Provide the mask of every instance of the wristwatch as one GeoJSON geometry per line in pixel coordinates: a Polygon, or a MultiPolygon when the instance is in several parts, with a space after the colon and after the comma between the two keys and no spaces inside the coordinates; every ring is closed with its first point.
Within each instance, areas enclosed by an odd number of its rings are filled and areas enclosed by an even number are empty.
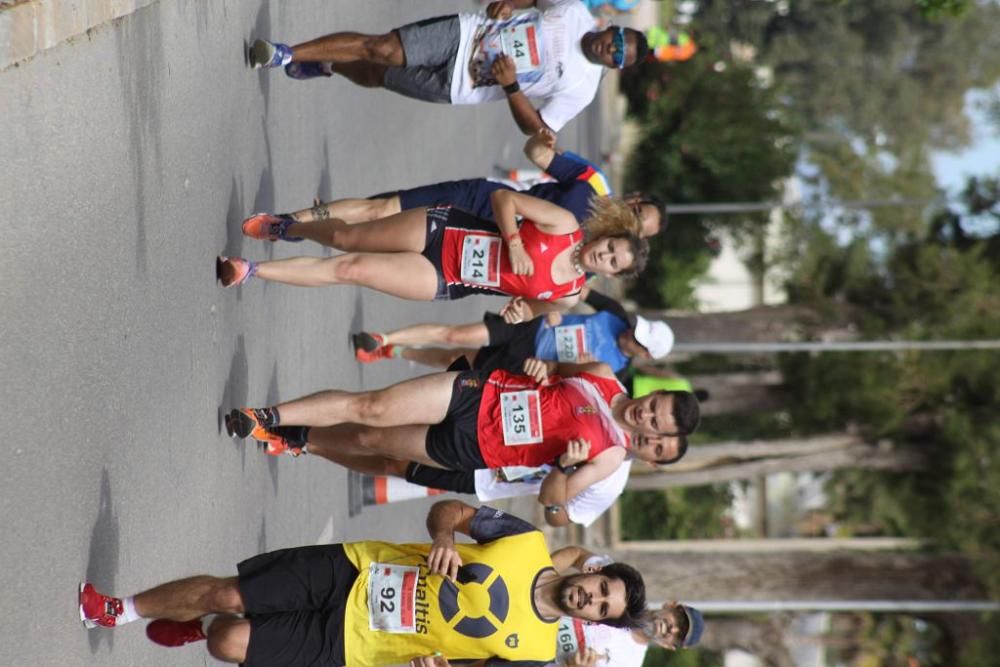
{"type": "Polygon", "coordinates": [[[520,91],[520,86],[518,81],[515,81],[502,87],[506,95],[511,95],[516,93],[520,91]]]}

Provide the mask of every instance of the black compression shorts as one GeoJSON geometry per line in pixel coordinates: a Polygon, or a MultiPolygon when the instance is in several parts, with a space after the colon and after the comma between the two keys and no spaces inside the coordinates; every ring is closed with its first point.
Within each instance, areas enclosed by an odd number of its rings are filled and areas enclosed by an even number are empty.
{"type": "Polygon", "coordinates": [[[446,470],[432,466],[411,462],[406,469],[405,478],[408,482],[430,488],[459,493],[475,495],[475,475],[473,471],[464,471],[446,470]]]}

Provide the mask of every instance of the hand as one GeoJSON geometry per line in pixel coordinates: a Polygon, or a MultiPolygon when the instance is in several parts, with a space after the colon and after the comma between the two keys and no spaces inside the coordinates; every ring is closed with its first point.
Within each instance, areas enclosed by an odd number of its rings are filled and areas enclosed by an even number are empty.
{"type": "Polygon", "coordinates": [[[550,311],[546,316],[546,320],[547,324],[551,327],[555,327],[560,325],[563,319],[562,313],[559,311],[550,311]]]}
{"type": "Polygon", "coordinates": [[[588,647],[580,650],[569,659],[565,664],[569,667],[594,667],[601,656],[597,651],[592,648],[588,647]]]}
{"type": "Polygon", "coordinates": [[[507,20],[512,16],[513,10],[512,6],[505,0],[497,0],[487,5],[486,14],[488,18],[492,19],[507,20]]]}
{"type": "Polygon", "coordinates": [[[516,67],[513,59],[509,56],[505,54],[501,54],[493,61],[490,71],[492,76],[496,81],[498,86],[507,86],[517,81],[517,76],[516,67]]]}
{"type": "Polygon", "coordinates": [[[549,374],[555,370],[555,363],[535,358],[529,358],[524,361],[523,369],[524,373],[530,376],[540,383],[545,382],[549,374]]]}
{"type": "Polygon", "coordinates": [[[549,127],[542,127],[530,137],[525,144],[524,151],[529,158],[533,160],[533,156],[542,151],[548,152],[554,150],[557,142],[557,135],[549,127]]]}
{"type": "Polygon", "coordinates": [[[409,663],[409,667],[449,667],[450,663],[444,656],[425,656],[423,657],[413,658],[409,663]]]}
{"type": "Polygon", "coordinates": [[[428,558],[428,568],[431,573],[441,574],[454,582],[457,578],[459,569],[462,565],[462,560],[456,549],[453,539],[440,537],[434,540],[428,558]]]}
{"type": "Polygon", "coordinates": [[[531,318],[532,313],[530,308],[522,297],[514,297],[502,308],[500,314],[506,323],[511,324],[517,324],[525,321],[531,318]]]}
{"type": "Polygon", "coordinates": [[[514,274],[519,275],[527,275],[529,276],[533,274],[533,262],[526,252],[520,239],[515,239],[507,244],[509,258],[511,262],[514,274]]]}
{"type": "Polygon", "coordinates": [[[589,460],[590,442],[583,439],[573,439],[568,442],[566,451],[559,457],[560,464],[564,467],[567,467],[583,463],[589,460]]]}

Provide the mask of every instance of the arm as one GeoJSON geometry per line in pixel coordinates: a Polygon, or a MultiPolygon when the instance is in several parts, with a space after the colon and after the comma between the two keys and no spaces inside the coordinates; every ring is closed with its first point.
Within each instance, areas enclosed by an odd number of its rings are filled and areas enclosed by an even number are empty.
{"type": "Polygon", "coordinates": [[[532,135],[525,144],[524,149],[524,154],[535,166],[544,171],[547,171],[555,156],[556,134],[546,127],[541,129],[532,135]]]}
{"type": "Polygon", "coordinates": [[[571,521],[566,510],[566,504],[573,498],[583,492],[589,487],[611,475],[621,465],[625,455],[624,448],[615,448],[606,450],[568,476],[557,468],[553,469],[542,483],[538,501],[546,507],[545,517],[548,524],[553,526],[568,525],[571,521]],[[560,508],[559,512],[549,511],[556,506],[560,508]]]}
{"type": "Polygon", "coordinates": [[[587,286],[584,301],[596,311],[601,312],[603,311],[608,312],[628,323],[630,320],[627,312],[620,302],[610,297],[590,289],[587,286]]]}
{"type": "Polygon", "coordinates": [[[550,234],[569,234],[580,228],[572,213],[554,203],[513,190],[499,189],[490,194],[495,220],[503,233],[513,233],[517,231],[516,216],[520,215],[533,221],[541,231],[550,234]]]}
{"type": "Polygon", "coordinates": [[[551,554],[551,557],[554,567],[561,573],[573,568],[581,572],[584,562],[594,554],[580,546],[570,545],[562,548],[551,554]]]}
{"type": "Polygon", "coordinates": [[[460,501],[453,500],[437,502],[431,509],[427,518],[427,529],[433,543],[428,557],[428,568],[431,572],[441,574],[453,580],[457,577],[462,561],[455,547],[454,537],[456,531],[471,535],[471,522],[476,513],[476,509],[460,501]]]}
{"type": "Polygon", "coordinates": [[[490,70],[492,76],[503,89],[507,99],[510,111],[518,127],[524,134],[533,135],[542,130],[548,128],[539,112],[520,88],[517,78],[516,68],[513,59],[506,55],[501,55],[493,61],[490,70]]]}

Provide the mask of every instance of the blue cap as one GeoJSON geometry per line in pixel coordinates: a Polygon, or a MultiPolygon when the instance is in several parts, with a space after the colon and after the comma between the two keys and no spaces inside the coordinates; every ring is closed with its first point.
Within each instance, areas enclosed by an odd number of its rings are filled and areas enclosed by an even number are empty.
{"type": "Polygon", "coordinates": [[[698,644],[704,631],[704,620],[701,612],[694,608],[686,605],[681,605],[687,617],[689,624],[689,630],[683,642],[683,647],[687,648],[692,647],[698,644]]]}

